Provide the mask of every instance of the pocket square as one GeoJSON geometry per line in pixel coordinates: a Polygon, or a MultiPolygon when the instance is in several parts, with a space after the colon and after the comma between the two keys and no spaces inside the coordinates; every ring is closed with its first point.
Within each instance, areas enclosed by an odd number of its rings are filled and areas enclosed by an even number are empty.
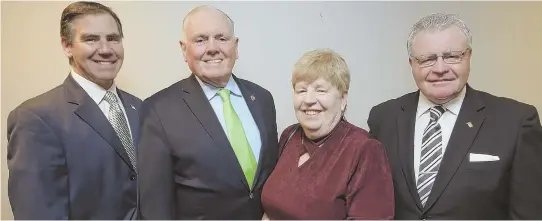
{"type": "Polygon", "coordinates": [[[470,153],[469,156],[469,162],[480,162],[497,161],[501,159],[497,156],[485,154],[470,153]]]}

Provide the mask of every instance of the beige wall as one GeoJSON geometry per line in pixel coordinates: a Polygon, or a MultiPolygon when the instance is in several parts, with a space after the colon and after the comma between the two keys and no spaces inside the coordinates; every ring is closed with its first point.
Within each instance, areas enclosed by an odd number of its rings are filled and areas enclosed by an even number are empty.
{"type": "MultiPolygon", "coordinates": [[[[540,69],[542,46],[542,2],[517,3],[513,2],[350,2],[221,2],[214,4],[228,13],[236,21],[236,32],[240,39],[239,45],[240,57],[235,70],[237,75],[255,82],[269,89],[274,96],[277,108],[279,131],[295,122],[289,79],[293,64],[302,53],[313,48],[330,47],[343,55],[351,67],[352,79],[347,117],[353,123],[365,128],[367,115],[373,105],[415,89],[407,61],[405,42],[410,27],[420,16],[439,11],[459,13],[471,27],[474,37],[474,56],[470,82],[473,87],[533,104],[542,111],[541,89],[542,75],[540,69]]],[[[59,34],[59,20],[62,9],[70,2],[3,2],[1,8],[1,137],[2,219],[12,219],[11,212],[7,196],[6,142],[5,123],[8,113],[23,101],[46,91],[62,82],[70,69],[61,49],[59,34]]],[[[125,62],[117,81],[119,86],[141,98],[145,98],[157,91],[188,75],[189,71],[182,58],[178,44],[181,34],[180,23],[185,13],[196,3],[184,2],[104,2],[115,9],[123,22],[125,37],[125,62]]]]}

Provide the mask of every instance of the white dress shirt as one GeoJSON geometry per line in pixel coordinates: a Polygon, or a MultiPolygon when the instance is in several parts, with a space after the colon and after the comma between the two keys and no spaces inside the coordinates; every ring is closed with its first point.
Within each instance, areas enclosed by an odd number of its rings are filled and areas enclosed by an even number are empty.
{"type": "MultiPolygon", "coordinates": [[[[235,111],[240,119],[247,139],[255,157],[256,162],[258,164],[262,141],[261,142],[259,129],[242,94],[232,75],[230,78],[227,84],[224,88],[230,90],[230,100],[235,111]]],[[[227,129],[223,111],[223,102],[221,97],[216,93],[222,88],[218,88],[204,82],[196,76],[197,79],[205,95],[209,101],[225,133],[228,130],[227,129]]]]}
{"type": "MultiPolygon", "coordinates": [[[[83,77],[72,70],[71,75],[74,79],[84,90],[96,103],[99,107],[107,119],[109,119],[108,114],[109,114],[110,104],[106,101],[104,99],[106,93],[105,89],[93,82],[83,77]]],[[[116,96],[119,103],[122,111],[126,120],[130,135],[133,138],[128,118],[123,104],[122,106],[122,101],[118,95],[115,83],[113,83],[111,87],[106,91],[111,91],[116,96]]]]}
{"type": "MultiPolygon", "coordinates": [[[[419,172],[423,132],[429,123],[430,119],[430,114],[429,112],[430,108],[436,105],[430,101],[420,92],[418,105],[417,108],[415,128],[414,147],[414,167],[416,182],[417,183],[419,172]]],[[[440,124],[442,133],[442,153],[444,154],[460,110],[466,93],[466,88],[464,88],[457,97],[446,103],[442,105],[446,110],[440,118],[439,117],[438,123],[440,124]]]]}

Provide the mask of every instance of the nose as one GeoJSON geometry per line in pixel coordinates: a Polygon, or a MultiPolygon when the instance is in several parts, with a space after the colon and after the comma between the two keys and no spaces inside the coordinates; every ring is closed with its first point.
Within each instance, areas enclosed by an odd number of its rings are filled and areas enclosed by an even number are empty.
{"type": "Polygon", "coordinates": [[[219,53],[219,49],[218,42],[214,39],[210,39],[207,45],[207,49],[206,53],[210,55],[215,55],[219,53]]]}
{"type": "Polygon", "coordinates": [[[111,46],[110,46],[108,41],[103,41],[103,40],[99,42],[98,50],[98,54],[102,55],[102,56],[106,55],[110,55],[112,54],[112,50],[111,46]]]}
{"type": "Polygon", "coordinates": [[[310,105],[316,103],[316,93],[312,90],[308,90],[305,95],[303,99],[303,102],[308,105],[310,105]]]}
{"type": "Polygon", "coordinates": [[[444,62],[444,61],[442,57],[439,57],[436,62],[432,67],[432,72],[433,72],[437,74],[444,74],[448,72],[449,68],[448,64],[444,62]]]}

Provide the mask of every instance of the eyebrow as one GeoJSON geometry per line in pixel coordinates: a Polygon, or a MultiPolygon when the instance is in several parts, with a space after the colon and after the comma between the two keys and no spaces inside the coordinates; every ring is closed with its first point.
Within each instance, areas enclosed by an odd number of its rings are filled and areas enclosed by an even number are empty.
{"type": "MultiPolygon", "coordinates": [[[[416,57],[417,58],[433,58],[438,56],[438,54],[436,53],[430,53],[426,54],[423,54],[416,57]]],[[[444,57],[444,55],[448,55],[459,52],[460,51],[446,51],[441,53],[444,57]]]]}
{"type": "Polygon", "coordinates": [[[80,36],[81,39],[85,38],[98,37],[99,37],[99,35],[87,33],[82,33],[80,36]]]}
{"type": "Polygon", "coordinates": [[[202,38],[208,38],[208,35],[204,34],[200,34],[195,36],[194,35],[193,39],[202,38]]]}
{"type": "Polygon", "coordinates": [[[120,34],[114,33],[113,34],[109,34],[105,36],[108,38],[112,38],[119,39],[121,38],[120,34]]]}
{"type": "MultiPolygon", "coordinates": [[[[196,35],[193,39],[202,38],[209,38],[209,35],[205,34],[198,34],[200,35],[196,35]]],[[[220,34],[217,34],[213,36],[214,38],[219,37],[228,37],[230,36],[222,33],[218,33],[220,34]]]]}
{"type": "MultiPolygon", "coordinates": [[[[80,37],[80,38],[84,39],[85,38],[93,38],[98,37],[99,39],[100,35],[88,33],[82,33],[80,37]]],[[[112,34],[108,34],[107,33],[106,38],[114,37],[115,38],[120,38],[120,34],[116,33],[110,33],[112,34]]]]}

